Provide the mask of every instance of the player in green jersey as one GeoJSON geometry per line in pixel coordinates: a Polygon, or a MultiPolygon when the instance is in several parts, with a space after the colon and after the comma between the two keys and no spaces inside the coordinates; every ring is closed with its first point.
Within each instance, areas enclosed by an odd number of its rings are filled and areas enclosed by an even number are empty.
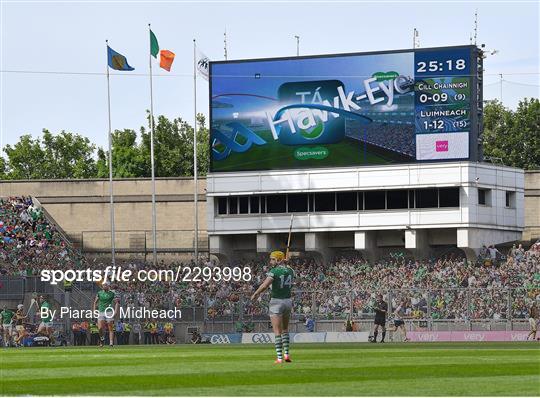
{"type": "Polygon", "coordinates": [[[269,312],[273,329],[275,336],[275,347],[277,355],[276,364],[281,363],[285,360],[287,362],[291,362],[289,354],[289,334],[288,330],[290,317],[292,310],[292,305],[291,292],[294,276],[294,272],[285,262],[285,256],[283,252],[279,251],[275,251],[270,254],[270,262],[271,268],[265,280],[252,296],[251,299],[256,300],[267,288],[271,286],[271,298],[269,306],[269,312]]]}
{"type": "Polygon", "coordinates": [[[98,292],[94,301],[93,309],[95,313],[97,306],[98,314],[98,325],[100,339],[99,342],[99,346],[103,347],[105,336],[105,329],[108,328],[109,334],[109,343],[110,347],[113,347],[114,337],[114,322],[115,316],[118,312],[119,308],[119,301],[114,291],[110,290],[110,284],[107,282],[102,282],[102,289],[98,292]]]}
{"type": "Polygon", "coordinates": [[[42,294],[39,298],[39,302],[40,306],[39,315],[41,318],[41,322],[37,330],[37,334],[41,334],[50,337],[52,333],[52,327],[53,325],[51,312],[49,303],[42,294]]]}
{"type": "Polygon", "coordinates": [[[3,337],[4,345],[8,348],[10,343],[12,334],[12,320],[15,314],[14,312],[8,309],[6,305],[4,305],[3,309],[0,313],[0,316],[2,325],[3,337]]]}

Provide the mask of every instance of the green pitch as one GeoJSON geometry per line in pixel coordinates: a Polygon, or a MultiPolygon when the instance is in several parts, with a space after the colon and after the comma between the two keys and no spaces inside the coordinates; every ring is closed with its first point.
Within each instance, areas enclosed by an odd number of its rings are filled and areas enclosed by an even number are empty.
{"type": "MultiPolygon", "coordinates": [[[[394,163],[393,156],[389,150],[385,156],[381,153],[376,153],[370,150],[364,152],[364,144],[352,139],[346,139],[341,142],[335,144],[313,145],[313,147],[324,147],[328,149],[329,153],[329,157],[323,160],[311,159],[301,161],[296,159],[293,154],[295,147],[291,146],[281,145],[273,139],[270,131],[261,131],[256,133],[268,143],[262,146],[253,145],[246,153],[231,153],[225,160],[213,162],[214,171],[273,169],[279,166],[279,168],[300,168],[321,167],[325,166],[332,167],[343,167],[359,165],[363,164],[368,165],[374,165],[394,163]]],[[[240,138],[239,143],[244,144],[240,138]]],[[[304,147],[310,147],[308,144],[304,147]]]]}
{"type": "Polygon", "coordinates": [[[273,364],[274,354],[272,345],[232,345],[228,346],[206,345],[151,346],[103,348],[36,348],[0,350],[0,394],[5,395],[219,395],[282,395],[286,396],[339,395],[422,395],[527,396],[540,395],[540,343],[517,342],[513,343],[491,343],[357,344],[292,344],[293,363],[273,364]]]}

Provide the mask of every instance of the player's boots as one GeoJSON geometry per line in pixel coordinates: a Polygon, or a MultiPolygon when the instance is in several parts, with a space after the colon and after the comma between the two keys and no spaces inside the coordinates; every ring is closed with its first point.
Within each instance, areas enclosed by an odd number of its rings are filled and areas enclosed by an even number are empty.
{"type": "Polygon", "coordinates": [[[291,360],[289,355],[287,354],[284,355],[284,360],[285,362],[289,362],[289,363],[293,361],[291,360]]]}
{"type": "Polygon", "coordinates": [[[281,364],[283,363],[283,359],[277,358],[274,363],[275,364],[281,364]]]}
{"type": "Polygon", "coordinates": [[[104,345],[104,338],[100,338],[99,343],[99,347],[103,347],[104,345]]]}

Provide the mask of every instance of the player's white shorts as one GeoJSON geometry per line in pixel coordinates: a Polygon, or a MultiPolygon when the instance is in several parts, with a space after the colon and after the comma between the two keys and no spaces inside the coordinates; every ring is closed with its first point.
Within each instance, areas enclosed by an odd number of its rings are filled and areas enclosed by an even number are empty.
{"type": "Polygon", "coordinates": [[[271,298],[269,305],[269,315],[290,315],[292,311],[292,299],[289,298],[285,299],[275,298],[271,298]]]}
{"type": "Polygon", "coordinates": [[[53,324],[53,322],[42,322],[39,324],[39,328],[45,327],[46,328],[52,328],[53,324]]]}
{"type": "Polygon", "coordinates": [[[3,330],[9,332],[11,335],[12,331],[12,324],[2,324],[3,330]]]}
{"type": "Polygon", "coordinates": [[[114,320],[114,310],[109,310],[105,311],[99,311],[98,317],[98,321],[103,320],[107,321],[108,322],[113,322],[114,320]]]}
{"type": "Polygon", "coordinates": [[[533,318],[529,318],[530,330],[532,331],[536,331],[537,329],[537,323],[535,319],[533,318]]]}

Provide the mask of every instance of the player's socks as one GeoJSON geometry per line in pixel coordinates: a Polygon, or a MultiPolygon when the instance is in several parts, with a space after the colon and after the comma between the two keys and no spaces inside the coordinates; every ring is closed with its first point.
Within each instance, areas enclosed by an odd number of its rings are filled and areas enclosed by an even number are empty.
{"type": "Polygon", "coordinates": [[[384,340],[386,335],[386,331],[383,331],[382,333],[382,337],[381,342],[384,343],[384,340]]]}
{"type": "Polygon", "coordinates": [[[374,334],[373,342],[375,342],[376,344],[378,333],[378,331],[375,331],[374,334]]]}
{"type": "Polygon", "coordinates": [[[287,359],[289,355],[289,333],[287,332],[285,332],[281,334],[283,348],[283,352],[285,357],[285,359],[287,359]]]}
{"type": "Polygon", "coordinates": [[[282,339],[281,335],[276,335],[275,338],[275,347],[277,355],[277,358],[280,362],[282,359],[282,339]]]}

